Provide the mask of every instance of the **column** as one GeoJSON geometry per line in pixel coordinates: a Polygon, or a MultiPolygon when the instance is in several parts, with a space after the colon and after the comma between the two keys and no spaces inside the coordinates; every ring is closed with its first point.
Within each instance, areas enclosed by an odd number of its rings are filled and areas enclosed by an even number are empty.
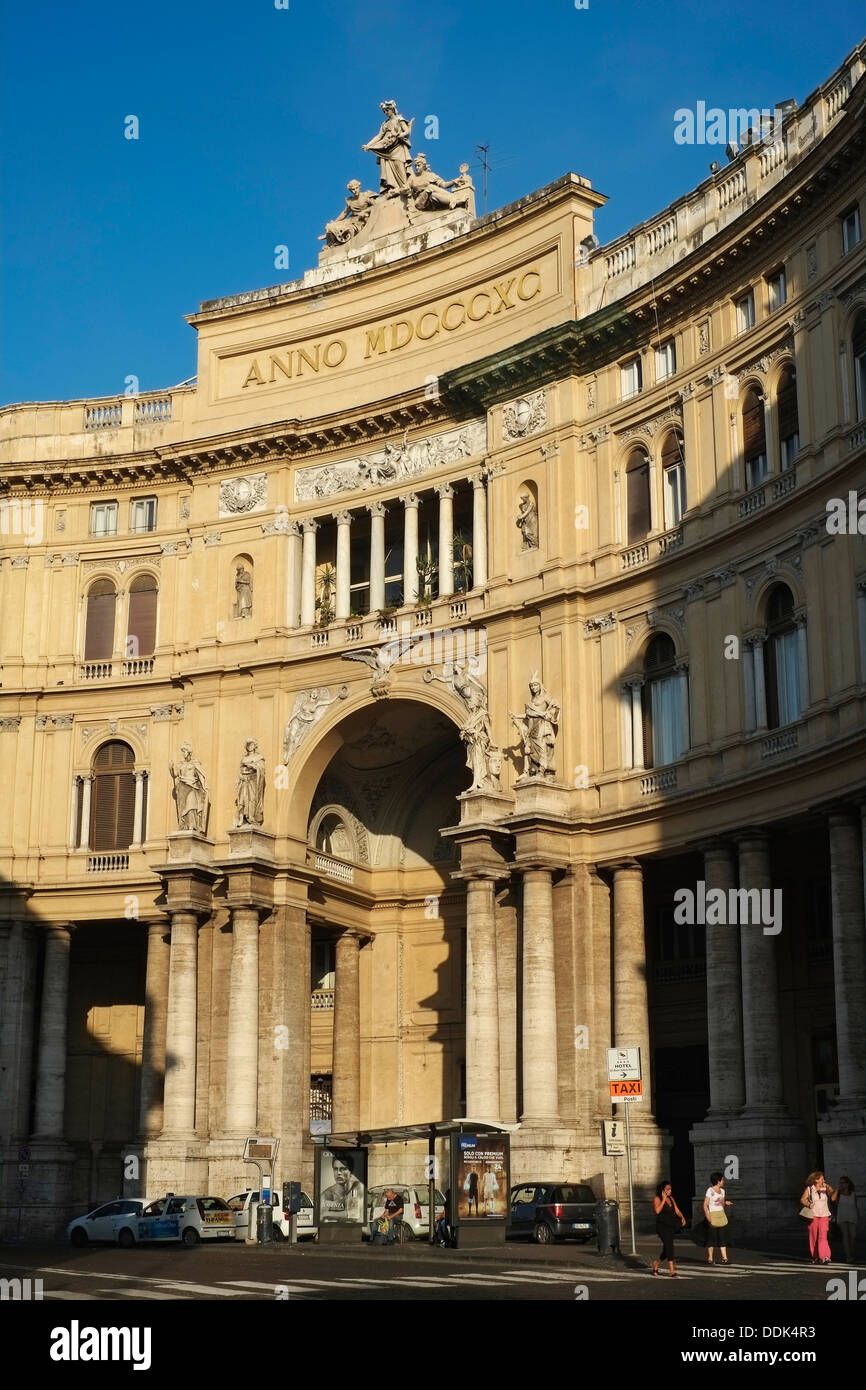
{"type": "Polygon", "coordinates": [[[809,705],[808,654],[807,645],[806,616],[804,612],[795,616],[797,631],[797,642],[799,701],[800,714],[805,713],[809,705]]]}
{"type": "Polygon", "coordinates": [[[349,511],[342,511],[334,515],[337,526],[336,557],[336,583],[335,616],[337,620],[348,618],[350,611],[350,584],[351,528],[352,516],[349,511]]]}
{"type": "Polygon", "coordinates": [[[416,494],[410,492],[400,497],[404,507],[403,592],[405,605],[416,602],[418,597],[418,516],[419,500],[416,494]]]}
{"type": "Polygon", "coordinates": [[[36,953],[31,927],[22,919],[9,924],[0,1014],[0,1114],[3,1118],[3,1132],[6,1137],[25,1137],[29,1131],[29,1108],[33,1058],[32,1044],[34,1005],[36,990],[36,953]]]}
{"type": "Polygon", "coordinates": [[[229,1135],[255,1133],[257,1108],[258,1066],[258,994],[259,976],[258,963],[259,913],[255,907],[234,907],[232,914],[233,941],[228,1020],[225,1129],[229,1135]]]}
{"type": "Polygon", "coordinates": [[[132,846],[140,846],[142,839],[144,781],[145,773],[141,770],[135,770],[134,775],[135,784],[134,801],[134,810],[132,846]]]}
{"type": "Polygon", "coordinates": [[[644,756],[642,690],[644,682],[642,677],[638,677],[626,682],[631,691],[632,711],[632,736],[633,768],[645,768],[644,756]]]}
{"type": "Polygon", "coordinates": [[[314,520],[307,520],[302,523],[303,527],[302,576],[301,611],[301,626],[312,626],[315,622],[316,547],[316,534],[320,524],[314,520]]]}
{"type": "Polygon", "coordinates": [[[194,1138],[195,1111],[197,975],[197,939],[198,921],[196,912],[181,910],[172,912],[166,1033],[166,1062],[164,1092],[163,1136],[194,1138]]]}
{"type": "Polygon", "coordinates": [[[767,726],[767,713],[764,659],[764,646],[766,639],[764,635],[757,635],[749,639],[753,654],[753,670],[755,697],[755,730],[765,730],[767,726]]]}
{"type": "MultiPolygon", "coordinates": [[[[738,933],[729,925],[706,925],[706,981],[710,1098],[709,1115],[726,1114],[741,1109],[745,1101],[742,1008],[738,933]]],[[[706,890],[721,889],[727,895],[729,890],[736,887],[736,867],[733,848],[720,841],[704,846],[704,875],[706,890]]]]}
{"type": "Polygon", "coordinates": [[[360,938],[357,932],[344,931],[336,941],[333,1040],[333,1082],[332,1123],[335,1133],[356,1130],[360,1123],[360,1004],[359,971],[360,938]]]}
{"type": "Polygon", "coordinates": [[[552,888],[552,870],[542,868],[531,868],[523,870],[523,997],[522,1020],[523,1068],[523,1123],[551,1126],[558,1125],[558,1073],[555,995],[555,965],[552,888]]]}
{"type": "Polygon", "coordinates": [[[487,502],[484,476],[480,473],[472,476],[471,480],[473,488],[473,527],[472,546],[473,588],[484,587],[487,582],[487,502]]]}
{"type": "Polygon", "coordinates": [[[621,688],[622,729],[623,745],[623,768],[630,769],[634,767],[633,721],[631,690],[627,682],[621,688]]]}
{"type": "Polygon", "coordinates": [[[675,671],[677,682],[679,739],[678,755],[690,749],[690,720],[689,697],[688,667],[686,663],[680,662],[675,665],[675,671]]]}
{"type": "MultiPolygon", "coordinates": [[[[781,1035],[775,949],[775,937],[764,934],[761,924],[742,921],[740,925],[745,1095],[748,1109],[771,1112],[782,1111],[781,1035]]],[[[739,841],[739,880],[741,896],[743,891],[770,889],[772,885],[768,838],[762,831],[745,834],[739,841]]]]}
{"type": "Polygon", "coordinates": [[[81,793],[80,789],[82,780],[81,775],[75,775],[72,779],[72,789],[69,832],[69,846],[72,851],[79,847],[77,835],[78,827],[78,812],[81,793]]]}
{"type": "Polygon", "coordinates": [[[144,1027],[143,1031],[139,1125],[140,1132],[144,1137],[158,1134],[162,1127],[163,1105],[163,1077],[165,1072],[167,1007],[168,999],[170,950],[168,925],[164,922],[148,924],[144,1027]]]}
{"type": "Polygon", "coordinates": [[[859,668],[861,681],[866,682],[866,579],[862,579],[857,582],[857,599],[860,655],[859,668]]]}
{"type": "Polygon", "coordinates": [[[385,607],[385,504],[378,502],[369,505],[368,509],[371,519],[370,575],[369,582],[369,611],[372,615],[385,607]]]}
{"type": "Polygon", "coordinates": [[[64,1114],[67,1044],[67,1023],[70,955],[72,926],[68,924],[49,924],[46,929],[42,995],[39,1032],[34,1137],[62,1140],[64,1136],[64,1114]]]}
{"type": "Polygon", "coordinates": [[[641,1050],[644,1100],[632,1112],[631,1118],[643,1121],[652,1119],[652,1097],[650,1083],[650,1049],[643,897],[642,867],[635,861],[630,861],[613,869],[613,963],[614,1045],[619,1047],[638,1046],[641,1050]]]}
{"type": "Polygon", "coordinates": [[[301,532],[299,524],[293,521],[288,524],[288,565],[287,588],[287,626],[292,629],[298,627],[300,622],[302,558],[302,549],[301,532]]]}
{"type": "Polygon", "coordinates": [[[451,596],[454,591],[453,566],[453,504],[454,488],[449,484],[439,484],[434,488],[439,498],[438,588],[439,597],[451,596]]]}
{"type": "Polygon", "coordinates": [[[500,1085],[497,968],[495,918],[495,879],[487,877],[471,877],[466,883],[466,1113],[473,1118],[494,1121],[500,1119],[500,1085]]]}
{"type": "MultiPolygon", "coordinates": [[[[839,1102],[866,1103],[866,929],[864,925],[864,866],[859,819],[852,810],[831,811],[828,819],[829,831],[836,1029],[839,1073],[839,1102]]],[[[866,818],[866,805],[861,810],[861,817],[866,818]]]]}
{"type": "Polygon", "coordinates": [[[89,845],[92,785],[94,779],[92,774],[87,774],[82,777],[83,789],[81,828],[79,846],[86,849],[89,845]]]}

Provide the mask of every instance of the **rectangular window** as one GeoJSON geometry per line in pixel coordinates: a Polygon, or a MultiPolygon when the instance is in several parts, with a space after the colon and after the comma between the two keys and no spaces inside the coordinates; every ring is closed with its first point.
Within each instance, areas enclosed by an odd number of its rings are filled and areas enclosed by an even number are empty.
{"type": "Polygon", "coordinates": [[[767,276],[768,298],[769,313],[775,312],[786,303],[786,279],[784,267],[767,276]]]}
{"type": "Polygon", "coordinates": [[[675,761],[681,755],[682,743],[679,716],[679,681],[675,676],[653,681],[649,684],[651,720],[653,766],[658,767],[675,761]]]}
{"type": "Polygon", "coordinates": [[[755,322],[754,294],[750,291],[735,303],[737,329],[738,334],[744,333],[753,327],[755,322]]]}
{"type": "Polygon", "coordinates": [[[767,458],[766,453],[760,453],[754,457],[746,460],[745,468],[746,478],[745,484],[747,491],[756,487],[766,478],[768,471],[767,458]]]}
{"type": "Polygon", "coordinates": [[[656,381],[658,382],[672,376],[676,373],[676,352],[674,339],[670,339],[658,347],[655,352],[655,367],[656,381]]]}
{"type": "Polygon", "coordinates": [[[132,533],[151,532],[156,529],[157,509],[157,497],[145,497],[131,500],[130,529],[132,533]]]}
{"type": "Polygon", "coordinates": [[[335,946],[333,942],[326,940],[314,940],[311,944],[311,987],[313,991],[333,990],[335,986],[335,946]]]}
{"type": "Polygon", "coordinates": [[[621,366],[621,389],[622,399],[626,400],[640,393],[642,386],[641,365],[639,357],[621,366]]]}
{"type": "Polygon", "coordinates": [[[685,468],[681,462],[664,469],[664,511],[665,529],[668,530],[680,524],[686,508],[686,487],[685,468]]]}
{"type": "Polygon", "coordinates": [[[843,254],[846,254],[859,244],[861,237],[859,208],[855,206],[843,215],[841,219],[843,254]]]}
{"type": "Polygon", "coordinates": [[[90,515],[90,535],[95,536],[112,536],[117,534],[118,504],[115,500],[111,502],[96,503],[91,504],[90,515]]]}
{"type": "Polygon", "coordinates": [[[795,433],[794,434],[782,440],[780,444],[780,454],[781,470],[785,471],[791,467],[799,451],[799,434],[795,433]]]}
{"type": "Polygon", "coordinates": [[[773,638],[775,665],[775,680],[778,706],[779,726],[796,722],[800,714],[800,702],[798,660],[798,635],[796,631],[781,634],[773,638]]]}

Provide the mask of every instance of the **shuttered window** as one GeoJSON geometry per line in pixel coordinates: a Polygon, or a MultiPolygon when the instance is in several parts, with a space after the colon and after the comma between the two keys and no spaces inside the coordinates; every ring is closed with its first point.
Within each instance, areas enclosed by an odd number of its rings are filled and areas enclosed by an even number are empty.
{"type": "Polygon", "coordinates": [[[92,796],[91,827],[91,848],[98,852],[128,849],[132,841],[135,797],[134,758],[131,748],[123,742],[113,741],[102,746],[97,753],[93,765],[94,778],[92,796]]]}
{"type": "Polygon", "coordinates": [[[644,764],[647,768],[662,766],[677,760],[685,746],[681,722],[680,698],[675,666],[676,656],[673,641],[667,634],[659,634],[650,642],[645,659],[645,680],[642,692],[642,706],[644,753],[644,764]]]}
{"type": "Polygon", "coordinates": [[[742,415],[744,455],[747,488],[755,487],[766,476],[767,470],[766,444],[763,402],[755,390],[751,389],[746,393],[742,415]]]}
{"type": "Polygon", "coordinates": [[[134,580],[130,587],[127,636],[126,640],[125,653],[127,657],[145,657],[153,654],[156,638],[157,604],[158,589],[156,579],[150,575],[143,575],[134,580]]]}
{"type": "Polygon", "coordinates": [[[649,532],[650,524],[649,462],[646,455],[638,451],[631,455],[627,468],[626,478],[627,490],[627,543],[631,545],[643,540],[649,532]]]}
{"type": "Polygon", "coordinates": [[[780,461],[782,469],[789,467],[799,449],[799,429],[796,382],[796,374],[794,368],[788,368],[783,374],[780,380],[777,395],[777,402],[780,446],[780,461]]]}
{"type": "Polygon", "coordinates": [[[113,654],[115,609],[116,596],[114,586],[110,580],[104,579],[95,582],[88,591],[86,604],[85,661],[110,660],[113,654]]]}

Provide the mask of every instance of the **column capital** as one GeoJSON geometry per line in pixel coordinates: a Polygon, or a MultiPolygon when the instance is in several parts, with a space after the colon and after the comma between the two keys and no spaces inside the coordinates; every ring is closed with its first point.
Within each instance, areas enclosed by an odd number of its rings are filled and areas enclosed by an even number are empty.
{"type": "Polygon", "coordinates": [[[760,826],[753,826],[740,829],[732,833],[732,838],[739,848],[744,844],[751,843],[768,845],[770,840],[769,828],[760,826]]]}
{"type": "Polygon", "coordinates": [[[78,924],[69,922],[58,923],[52,922],[47,922],[43,925],[46,937],[54,937],[61,940],[68,938],[70,939],[77,929],[78,924]]]}
{"type": "Polygon", "coordinates": [[[622,681],[622,688],[632,691],[636,689],[641,689],[645,683],[645,677],[642,675],[632,675],[622,681]]]}
{"type": "Polygon", "coordinates": [[[598,865],[606,870],[615,874],[632,873],[643,874],[643,867],[639,860],[632,858],[622,858],[598,865]]]}
{"type": "Polygon", "coordinates": [[[384,502],[379,501],[367,504],[367,509],[371,516],[372,517],[384,517],[386,513],[386,506],[384,502]]]}
{"type": "Polygon", "coordinates": [[[855,823],[859,824],[860,816],[866,812],[866,799],[855,803],[841,802],[832,804],[823,810],[829,826],[855,823]]]}
{"type": "Polygon", "coordinates": [[[406,509],[419,507],[419,498],[415,491],[400,495],[399,499],[406,509]]]}
{"type": "Polygon", "coordinates": [[[765,630],[761,629],[752,631],[743,634],[743,644],[755,648],[762,647],[768,638],[765,630]]]}
{"type": "Polygon", "coordinates": [[[454,485],[447,483],[439,483],[434,485],[434,491],[441,498],[452,498],[455,492],[454,485]]]}
{"type": "Polygon", "coordinates": [[[709,837],[690,842],[689,848],[704,855],[713,854],[724,854],[732,856],[736,853],[736,840],[733,835],[728,838],[721,836],[709,837]]]}
{"type": "Polygon", "coordinates": [[[468,480],[475,489],[483,489],[486,484],[486,473],[482,470],[468,474],[468,480]]]}
{"type": "Polygon", "coordinates": [[[293,520],[288,522],[286,529],[286,533],[291,537],[299,538],[301,535],[301,527],[298,521],[293,520]]]}
{"type": "Polygon", "coordinates": [[[333,514],[333,520],[339,525],[350,525],[353,519],[353,515],[349,510],[343,510],[333,514]]]}
{"type": "Polygon", "coordinates": [[[306,519],[301,523],[304,533],[308,534],[317,532],[321,524],[318,520],[312,519],[306,519]]]}

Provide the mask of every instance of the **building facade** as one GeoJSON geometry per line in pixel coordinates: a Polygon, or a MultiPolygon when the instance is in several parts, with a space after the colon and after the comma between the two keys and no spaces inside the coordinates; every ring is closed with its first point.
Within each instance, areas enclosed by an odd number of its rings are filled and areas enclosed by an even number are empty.
{"type": "MultiPolygon", "coordinates": [[[[0,410],[0,663],[0,989],[0,1223],[10,1236],[56,1230],[73,1210],[124,1191],[238,1191],[248,1133],[280,1136],[280,1177],[312,1178],[311,1125],[343,1133],[465,1116],[512,1125],[513,1181],[562,1175],[614,1193],[614,1163],[601,1155],[600,1124],[611,1115],[606,1048],[641,1047],[645,1098],[630,1110],[638,1190],[671,1173],[680,1193],[703,1190],[709,1169],[726,1166],[744,1227],[758,1232],[787,1219],[810,1166],[866,1184],[866,727],[866,344],[864,45],[780,125],[659,215],[604,247],[592,235],[601,196],[575,174],[479,219],[464,175],[448,184],[382,158],[382,193],[353,191],[316,268],[297,282],[201,305],[196,381],[162,393],[0,410]]],[[[375,1180],[420,1178],[420,1150],[372,1154],[375,1180]]]]}

